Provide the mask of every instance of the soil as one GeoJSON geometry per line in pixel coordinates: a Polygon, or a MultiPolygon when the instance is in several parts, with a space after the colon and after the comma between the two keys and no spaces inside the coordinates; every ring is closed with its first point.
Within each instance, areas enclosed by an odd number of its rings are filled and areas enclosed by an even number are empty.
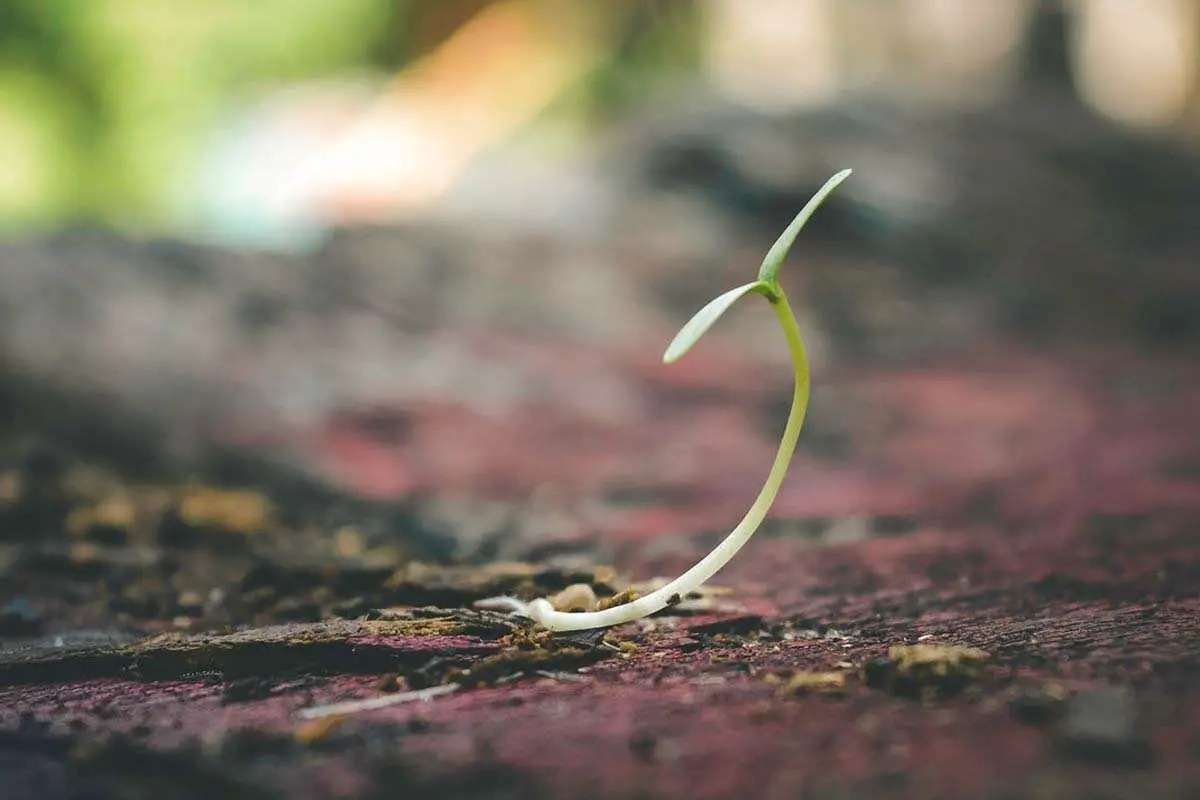
{"type": "MultiPolygon", "coordinates": [[[[554,637],[475,603],[500,594],[533,599],[584,582],[603,600],[689,567],[740,518],[770,461],[790,395],[782,352],[751,346],[763,330],[734,320],[675,367],[658,364],[659,348],[693,305],[680,261],[644,255],[621,272],[594,269],[595,283],[492,295],[508,286],[547,286],[559,264],[615,264],[621,251],[511,243],[500,269],[482,245],[448,256],[472,301],[407,274],[403,285],[367,281],[360,296],[320,292],[319,264],[381,264],[392,242],[426,242],[413,232],[356,232],[294,274],[273,261],[252,274],[303,286],[276,296],[275,319],[242,349],[204,333],[125,352],[102,336],[78,348],[21,332],[41,317],[5,315],[0,430],[0,774],[6,797],[873,798],[990,797],[1173,798],[1200,795],[1200,361],[1195,360],[1188,247],[1121,243],[1145,258],[1140,295],[1175,299],[1185,325],[1150,336],[1128,304],[1085,294],[1072,306],[1070,270],[1043,284],[1030,276],[1040,257],[998,194],[987,195],[1010,213],[1007,286],[1039,287],[1066,322],[1058,333],[985,315],[954,348],[922,339],[930,294],[876,295],[824,273],[787,272],[803,309],[838,296],[860,316],[805,318],[818,350],[814,403],[798,456],[770,519],[712,585],[648,620],[607,630],[554,637]],[[361,300],[388,285],[416,316],[383,326],[361,300]],[[662,285],[626,317],[613,312],[640,275],[662,285]],[[318,716],[322,705],[393,696],[386,707],[318,716]],[[576,318],[563,298],[593,297],[576,318]],[[316,325],[326,350],[304,348],[316,325]],[[887,316],[901,296],[917,310],[887,316]]],[[[34,282],[49,269],[108,263],[116,276],[134,262],[189,264],[190,285],[134,281],[149,307],[214,303],[252,300],[235,285],[246,255],[87,238],[13,246],[0,267],[34,282]]],[[[901,264],[892,246],[865,255],[828,231],[823,243],[869,274],[876,257],[901,264]]],[[[1067,239],[1072,270],[1094,264],[1097,286],[1112,278],[1085,236],[1067,239]]],[[[752,260],[726,241],[727,271],[704,278],[715,285],[752,260]]],[[[1122,215],[1102,202],[1073,232],[1122,215]]],[[[99,316],[98,329],[119,333],[123,315],[99,316]]],[[[71,282],[87,304],[107,290],[71,282]]],[[[994,297],[994,270],[975,294],[994,297]]]]}
{"type": "MultiPolygon", "coordinates": [[[[0,763],[13,796],[204,796],[677,797],[1182,796],[1200,788],[1197,674],[1200,669],[1200,499],[1195,442],[1165,428],[1200,408],[1193,390],[1116,397],[1060,364],[1046,371],[1013,363],[997,378],[952,370],[845,379],[838,390],[858,399],[855,431],[891,424],[892,435],[854,434],[840,457],[805,451],[772,520],[716,581],[717,586],[648,620],[602,633],[556,637],[531,631],[519,619],[471,608],[492,595],[542,596],[582,581],[603,597],[685,566],[716,540],[716,524],[736,519],[738,496],[752,493],[718,461],[694,475],[687,491],[596,490],[608,506],[548,560],[431,559],[405,531],[435,530],[435,504],[362,502],[337,523],[276,504],[269,489],[141,485],[93,465],[29,457],[6,463],[0,509],[3,649],[0,653],[0,763]],[[305,708],[451,684],[454,694],[321,719],[303,718],[305,708]]],[[[552,480],[555,448],[528,427],[526,441],[546,452],[546,472],[529,476],[530,488],[552,480]]],[[[757,444],[746,458],[766,464],[770,443],[765,419],[759,433],[735,430],[757,444]]],[[[1183,365],[1154,371],[1196,387],[1183,365]]],[[[645,455],[609,444],[617,466],[645,455]]],[[[693,436],[734,437],[692,422],[693,436]]],[[[363,448],[390,445],[363,437],[363,448]]]]}

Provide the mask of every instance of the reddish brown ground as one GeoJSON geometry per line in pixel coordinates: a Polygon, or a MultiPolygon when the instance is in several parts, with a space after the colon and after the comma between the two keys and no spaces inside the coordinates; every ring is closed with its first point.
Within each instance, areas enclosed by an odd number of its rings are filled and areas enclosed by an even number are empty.
{"type": "MultiPolygon", "coordinates": [[[[591,565],[612,563],[637,580],[674,573],[696,559],[742,511],[769,460],[786,393],[760,369],[737,365],[715,345],[675,371],[617,356],[593,356],[587,377],[627,403],[525,402],[492,416],[433,404],[339,417],[301,446],[324,473],[377,499],[436,490],[447,526],[458,533],[485,510],[444,498],[485,498],[510,516],[475,560],[548,560],[545,566],[412,567],[409,553],[324,527],[250,533],[195,526],[178,542],[158,528],[114,534],[92,525],[62,543],[5,544],[6,644],[0,655],[0,769],[10,796],[176,797],[352,796],[649,798],[1066,797],[1182,797],[1200,794],[1200,450],[1195,434],[1200,382],[1195,364],[1073,354],[1030,356],[1011,350],[926,368],[822,376],[804,448],[772,520],[715,582],[728,590],[607,635],[514,645],[512,621],[467,610],[474,599],[504,590],[533,595],[592,577],[591,565]],[[297,717],[306,706],[443,683],[461,684],[457,693],[321,723],[297,717]],[[975,647],[987,655],[980,666],[951,664],[914,676],[888,658],[890,647],[917,643],[975,647]],[[805,671],[841,673],[842,691],[788,692],[788,680],[805,671]],[[195,609],[184,596],[224,591],[195,609]]],[[[555,346],[526,344],[525,359],[543,359],[542,380],[570,383],[555,346]]],[[[622,580],[596,574],[602,594],[622,580]]]]}

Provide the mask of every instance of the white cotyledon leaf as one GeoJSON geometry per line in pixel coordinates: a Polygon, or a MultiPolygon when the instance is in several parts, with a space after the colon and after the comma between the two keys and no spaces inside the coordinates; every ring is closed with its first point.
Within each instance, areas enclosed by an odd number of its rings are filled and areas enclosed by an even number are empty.
{"type": "Polygon", "coordinates": [[[766,287],[761,281],[755,281],[725,292],[708,303],[687,322],[671,342],[663,356],[664,363],[672,363],[684,355],[725,312],[729,307],[746,294],[756,290],[760,291],[766,287]]]}

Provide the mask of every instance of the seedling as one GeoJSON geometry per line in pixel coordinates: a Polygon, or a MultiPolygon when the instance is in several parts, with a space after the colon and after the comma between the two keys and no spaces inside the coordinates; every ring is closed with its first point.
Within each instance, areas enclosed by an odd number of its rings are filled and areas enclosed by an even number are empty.
{"type": "Polygon", "coordinates": [[[663,362],[669,364],[681,358],[736,301],[749,294],[762,295],[774,309],[789,347],[794,369],[794,394],[789,414],[775,459],[760,493],[742,520],[716,548],[686,572],[657,590],[626,603],[595,611],[560,611],[545,597],[525,604],[513,598],[493,598],[493,605],[503,605],[553,631],[570,631],[602,628],[637,620],[676,604],[699,588],[730,561],[758,529],[772,505],[784,479],[804,421],[810,394],[809,362],[797,322],[778,279],[779,270],[799,232],[828,195],[852,173],[847,169],[832,176],[809,201],[769,250],[760,268],[757,280],[727,291],[711,301],[686,323],[665,351],[663,362]]]}

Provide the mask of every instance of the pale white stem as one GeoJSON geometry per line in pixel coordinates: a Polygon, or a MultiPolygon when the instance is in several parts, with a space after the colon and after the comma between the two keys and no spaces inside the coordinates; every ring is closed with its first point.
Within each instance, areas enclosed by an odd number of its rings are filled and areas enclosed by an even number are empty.
{"type": "Polygon", "coordinates": [[[607,627],[632,621],[655,613],[679,602],[690,593],[698,589],[731,560],[756,531],[766,516],[783,482],[804,421],[810,392],[809,363],[798,326],[783,291],[774,285],[772,295],[768,298],[776,312],[787,339],[795,370],[795,385],[793,401],[777,455],[763,487],[755,501],[742,520],[718,546],[690,569],[666,585],[631,602],[595,612],[562,612],[555,610],[547,599],[536,599],[529,603],[524,614],[552,631],[571,631],[607,627]]]}

